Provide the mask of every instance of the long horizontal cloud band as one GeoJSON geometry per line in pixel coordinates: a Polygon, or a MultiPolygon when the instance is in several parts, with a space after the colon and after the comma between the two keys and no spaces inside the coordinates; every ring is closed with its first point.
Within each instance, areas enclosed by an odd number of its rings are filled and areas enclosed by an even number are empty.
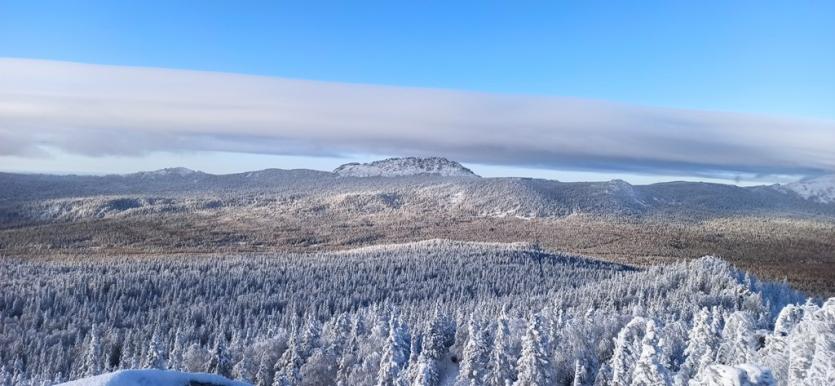
{"type": "Polygon", "coordinates": [[[276,154],[334,155],[357,153],[420,155],[441,155],[467,162],[538,167],[628,170],[663,173],[678,172],[814,173],[835,171],[835,121],[780,118],[733,113],[639,107],[599,101],[567,98],[488,94],[442,90],[335,83],[192,71],[95,65],[18,59],[0,59],[0,155],[36,155],[44,146],[86,155],[140,155],[152,151],[225,151],[276,154]]]}

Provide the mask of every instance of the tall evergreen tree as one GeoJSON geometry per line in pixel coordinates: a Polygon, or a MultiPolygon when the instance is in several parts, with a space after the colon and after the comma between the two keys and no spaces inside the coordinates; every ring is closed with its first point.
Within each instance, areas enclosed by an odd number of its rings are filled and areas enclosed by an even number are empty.
{"type": "Polygon", "coordinates": [[[487,383],[489,374],[488,369],[491,349],[489,339],[489,334],[487,328],[481,328],[475,318],[471,316],[468,322],[468,337],[467,342],[464,348],[462,358],[459,369],[457,384],[464,386],[468,385],[477,386],[485,385],[487,383]]]}
{"type": "Polygon", "coordinates": [[[553,384],[555,381],[553,372],[548,338],[545,332],[546,327],[540,314],[534,314],[529,321],[527,331],[522,341],[522,351],[517,365],[518,371],[517,382],[513,385],[522,386],[545,386],[553,384]]]}
{"type": "Polygon", "coordinates": [[[231,358],[226,345],[226,339],[223,332],[216,337],[214,346],[210,353],[209,361],[207,365],[207,372],[217,374],[228,378],[231,377],[232,363],[231,358]]]}
{"type": "Polygon", "coordinates": [[[490,372],[488,384],[492,386],[507,386],[512,384],[516,379],[513,357],[509,340],[510,334],[509,323],[504,312],[497,321],[496,332],[493,341],[493,347],[490,356],[490,372]]]}
{"type": "Polygon", "coordinates": [[[388,334],[383,351],[379,368],[377,383],[378,386],[395,386],[401,371],[407,366],[410,343],[410,338],[406,329],[400,321],[396,312],[392,312],[390,316],[388,334]]]}
{"type": "Polygon", "coordinates": [[[754,321],[752,316],[746,311],[735,311],[727,319],[721,335],[721,341],[718,347],[715,361],[721,364],[732,365],[747,363],[753,359],[756,348],[756,343],[754,333],[754,321]]]}
{"type": "Polygon", "coordinates": [[[159,331],[155,329],[152,335],[151,342],[150,340],[143,367],[145,368],[162,369],[166,369],[166,364],[163,346],[159,335],[159,331]]]}
{"type": "Polygon", "coordinates": [[[102,373],[104,360],[100,334],[99,329],[96,324],[93,324],[90,331],[90,337],[87,352],[85,356],[84,369],[84,376],[90,376],[97,375],[102,373]]]}
{"type": "Polygon", "coordinates": [[[655,324],[651,319],[646,324],[646,330],[641,345],[642,346],[640,356],[634,367],[630,386],[668,386],[672,384],[671,379],[659,356],[659,350],[655,324]]]}
{"type": "Polygon", "coordinates": [[[707,366],[713,362],[716,350],[715,343],[716,337],[711,320],[711,312],[706,308],[702,308],[694,317],[693,324],[688,335],[688,343],[685,349],[685,360],[677,376],[681,380],[678,382],[686,382],[700,372],[707,366]]]}
{"type": "Polygon", "coordinates": [[[176,330],[174,340],[170,351],[168,357],[168,368],[173,370],[182,371],[183,369],[183,356],[185,348],[181,329],[178,327],[176,330]]]}
{"type": "Polygon", "coordinates": [[[626,386],[630,385],[634,366],[641,354],[641,344],[642,336],[645,332],[647,319],[640,317],[632,317],[634,318],[620,330],[615,341],[615,345],[611,360],[612,378],[612,386],[626,386]]]}

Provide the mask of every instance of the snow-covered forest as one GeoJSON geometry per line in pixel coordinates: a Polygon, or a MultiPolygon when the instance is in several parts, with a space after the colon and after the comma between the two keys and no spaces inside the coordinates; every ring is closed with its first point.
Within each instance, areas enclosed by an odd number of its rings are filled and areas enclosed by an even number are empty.
{"type": "Polygon", "coordinates": [[[0,259],[0,386],[52,384],[120,369],[149,368],[212,373],[258,385],[689,385],[709,385],[732,379],[738,384],[835,385],[835,299],[808,299],[783,283],[761,282],[713,256],[641,270],[575,256],[544,251],[533,245],[431,241],[327,253],[100,258],[90,259],[0,259]]]}

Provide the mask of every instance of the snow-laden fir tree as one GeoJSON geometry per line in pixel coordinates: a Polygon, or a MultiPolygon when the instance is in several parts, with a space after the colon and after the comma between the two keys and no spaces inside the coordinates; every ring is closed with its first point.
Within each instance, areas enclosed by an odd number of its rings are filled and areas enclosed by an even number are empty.
{"type": "Polygon", "coordinates": [[[164,354],[164,348],[159,335],[159,331],[155,329],[148,346],[146,356],[143,364],[143,368],[161,369],[162,370],[166,369],[166,362],[164,354]]]}
{"type": "Polygon", "coordinates": [[[231,359],[229,351],[227,350],[225,334],[221,333],[215,338],[215,342],[214,346],[210,352],[209,360],[207,364],[207,372],[220,375],[226,377],[231,377],[231,373],[233,365],[231,359]]]}
{"type": "Polygon", "coordinates": [[[686,384],[688,380],[693,377],[714,361],[716,350],[716,332],[714,329],[715,324],[711,323],[711,313],[708,308],[704,307],[695,315],[688,337],[688,343],[684,353],[686,358],[678,374],[676,384],[686,384]]]}
{"type": "Polygon", "coordinates": [[[774,329],[774,334],[777,336],[787,336],[802,319],[803,317],[803,308],[797,306],[793,304],[789,304],[780,311],[776,319],[774,329]]]}
{"type": "Polygon", "coordinates": [[[239,361],[233,366],[232,372],[233,378],[249,383],[255,383],[255,375],[258,369],[259,363],[257,363],[253,357],[253,352],[250,350],[244,350],[240,357],[239,361]]]}
{"type": "Polygon", "coordinates": [[[641,344],[641,351],[637,362],[635,363],[631,378],[630,386],[668,386],[672,384],[670,376],[659,357],[659,348],[655,322],[650,320],[645,323],[646,329],[641,344]]]}
{"type": "Polygon", "coordinates": [[[405,326],[401,323],[397,312],[391,312],[390,315],[388,333],[381,359],[377,382],[377,386],[395,386],[401,373],[408,363],[409,348],[411,339],[405,326]]]}
{"type": "Polygon", "coordinates": [[[522,341],[522,351],[517,366],[517,379],[514,385],[519,386],[545,386],[553,384],[555,380],[552,367],[551,355],[548,338],[546,332],[546,326],[541,315],[537,313],[532,316],[529,321],[526,333],[522,341]]]}
{"type": "Polygon", "coordinates": [[[11,380],[12,376],[10,372],[7,369],[5,365],[1,366],[0,367],[0,386],[12,386],[11,384],[11,380]]]}
{"type": "Polygon", "coordinates": [[[301,345],[297,336],[298,332],[294,322],[294,327],[290,334],[287,348],[274,366],[275,371],[273,385],[279,384],[276,382],[281,382],[294,384],[299,380],[301,367],[304,363],[300,347],[301,345]]]}
{"type": "Polygon", "coordinates": [[[491,347],[489,339],[489,330],[486,328],[482,328],[475,318],[471,316],[468,322],[468,338],[462,354],[462,359],[460,363],[458,377],[456,381],[456,385],[465,386],[470,385],[475,386],[479,386],[487,384],[489,372],[488,372],[490,357],[491,347]]]}
{"type": "Polygon", "coordinates": [[[174,340],[172,344],[172,347],[168,355],[168,368],[172,370],[182,371],[183,367],[182,361],[185,347],[184,346],[183,338],[181,329],[177,327],[175,334],[174,340]]]}
{"type": "MultiPolygon", "coordinates": [[[[811,309],[812,317],[804,317],[796,330],[798,334],[811,333],[814,341],[814,351],[805,374],[804,385],[835,385],[835,298],[831,298],[818,309],[811,309]]],[[[805,342],[804,338],[799,339],[805,342]]]]}
{"type": "Polygon", "coordinates": [[[755,321],[749,312],[745,311],[735,311],[725,319],[725,325],[722,331],[721,338],[721,342],[717,350],[716,361],[721,364],[732,365],[747,363],[753,359],[756,348],[756,340],[754,328],[755,321]]]}
{"type": "Polygon", "coordinates": [[[579,359],[575,361],[574,370],[574,374],[572,380],[572,386],[587,386],[587,377],[588,377],[586,368],[579,359]]]}
{"type": "Polygon", "coordinates": [[[516,380],[515,363],[510,340],[511,338],[510,333],[509,322],[505,313],[502,313],[499,317],[496,324],[496,332],[494,336],[492,350],[490,356],[488,384],[492,386],[506,386],[510,385],[516,380]]]}
{"type": "Polygon", "coordinates": [[[440,370],[440,363],[445,357],[448,351],[448,345],[450,338],[447,336],[448,332],[445,319],[436,308],[432,317],[425,330],[422,341],[422,350],[416,365],[416,377],[412,385],[419,386],[434,386],[439,384],[441,375],[440,370]]]}
{"type": "Polygon", "coordinates": [[[298,343],[299,354],[303,362],[312,355],[314,348],[319,347],[321,334],[321,323],[313,314],[309,314],[305,321],[301,338],[298,343]]]}
{"type": "Polygon", "coordinates": [[[125,333],[121,343],[121,351],[119,361],[119,369],[126,369],[135,368],[133,365],[135,352],[134,349],[133,334],[132,330],[127,330],[127,332],[125,333]]]}
{"type": "Polygon", "coordinates": [[[803,307],[803,316],[801,320],[795,327],[789,337],[788,385],[800,385],[807,379],[807,373],[811,366],[815,348],[816,330],[815,315],[818,310],[817,306],[808,301],[803,307]]]}
{"type": "Polygon", "coordinates": [[[620,330],[615,340],[614,352],[610,361],[612,372],[611,384],[614,386],[627,386],[631,384],[631,380],[633,369],[641,354],[642,350],[642,338],[645,333],[648,320],[639,316],[635,317],[620,330]]]}
{"type": "Polygon", "coordinates": [[[84,376],[91,376],[101,374],[103,367],[103,351],[101,341],[101,334],[96,324],[93,324],[90,332],[90,338],[84,364],[84,376]]]}
{"type": "Polygon", "coordinates": [[[262,353],[259,360],[258,369],[256,373],[255,386],[271,386],[273,382],[273,376],[275,372],[274,367],[274,362],[271,357],[268,353],[262,353]]]}

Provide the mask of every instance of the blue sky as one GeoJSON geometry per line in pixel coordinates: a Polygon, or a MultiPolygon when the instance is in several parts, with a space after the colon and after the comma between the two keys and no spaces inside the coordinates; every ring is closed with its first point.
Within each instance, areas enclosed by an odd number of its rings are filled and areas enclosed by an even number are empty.
{"type": "MultiPolygon", "coordinates": [[[[632,105],[761,114],[781,117],[835,120],[835,2],[676,2],[404,2],[236,2],[134,1],[0,1],[0,57],[52,60],[111,65],[215,71],[323,81],[462,90],[504,94],[573,97],[627,103],[632,105]]],[[[27,170],[105,171],[89,167],[97,158],[83,161],[58,149],[50,159],[6,156],[2,169],[27,170]]],[[[249,168],[270,160],[247,161],[242,155],[237,169],[235,152],[226,152],[224,166],[212,164],[204,153],[175,152],[124,158],[178,160],[209,170],[226,171],[249,168]]],[[[492,163],[485,174],[512,172],[557,178],[579,168],[515,164],[504,170],[492,163]]],[[[646,173],[648,180],[670,176],[704,178],[685,169],[646,173]]],[[[302,166],[307,158],[276,157],[269,167],[302,166]]],[[[618,177],[615,169],[582,167],[583,171],[618,177]]],[[[311,160],[312,164],[330,168],[340,157],[311,160]]],[[[375,156],[361,152],[350,157],[361,159],[375,156]]],[[[142,169],[148,162],[138,161],[133,169],[142,169]]]]}

